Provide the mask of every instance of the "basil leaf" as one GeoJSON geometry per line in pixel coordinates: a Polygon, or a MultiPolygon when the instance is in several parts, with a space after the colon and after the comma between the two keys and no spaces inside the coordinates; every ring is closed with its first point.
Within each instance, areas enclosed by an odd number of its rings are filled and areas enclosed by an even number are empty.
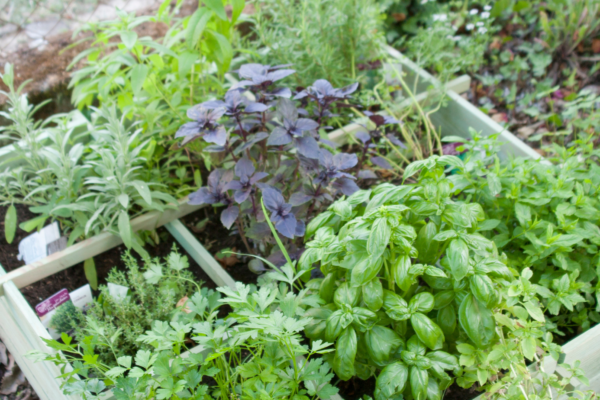
{"type": "Polygon", "coordinates": [[[470,278],[470,285],[471,291],[476,298],[481,302],[487,306],[490,306],[494,302],[495,298],[495,290],[492,282],[489,277],[484,275],[480,275],[476,274],[470,278]]]}
{"type": "Polygon", "coordinates": [[[411,392],[414,400],[425,400],[427,396],[427,392],[429,376],[428,372],[419,368],[413,365],[410,369],[410,382],[411,392]]]}
{"type": "Polygon", "coordinates": [[[433,350],[440,349],[444,340],[444,335],[441,329],[430,319],[425,315],[421,313],[415,313],[410,318],[412,326],[420,340],[428,347],[433,350]]]}
{"type": "Polygon", "coordinates": [[[491,345],[495,332],[494,333],[495,325],[492,312],[488,309],[471,294],[468,294],[463,300],[459,309],[459,321],[461,326],[475,345],[481,348],[491,345]]]}
{"type": "Polygon", "coordinates": [[[442,398],[442,393],[441,389],[437,380],[431,377],[429,377],[427,391],[427,399],[430,400],[441,400],[442,398]]]}
{"type": "Polygon", "coordinates": [[[426,313],[432,310],[434,306],[434,297],[431,293],[427,292],[422,292],[417,294],[410,300],[409,305],[409,309],[413,311],[413,312],[417,312],[426,313]]]}
{"type": "Polygon", "coordinates": [[[378,311],[383,305],[383,288],[380,279],[375,278],[368,282],[362,287],[362,291],[363,299],[368,308],[373,311],[378,311]]]}
{"type": "Polygon", "coordinates": [[[378,218],[372,226],[370,234],[368,240],[367,245],[367,249],[369,253],[372,257],[374,259],[380,258],[383,254],[389,243],[391,235],[391,230],[387,223],[387,218],[378,218]]]}
{"type": "Polygon", "coordinates": [[[305,333],[308,338],[313,340],[324,339],[325,330],[327,325],[327,320],[332,313],[331,309],[321,308],[312,308],[307,311],[304,315],[305,318],[311,318],[311,321],[306,325],[305,329],[305,333]]]}
{"type": "Polygon", "coordinates": [[[355,307],[352,311],[353,315],[355,328],[360,332],[364,332],[372,328],[377,321],[377,314],[365,308],[355,307]]]}
{"type": "Polygon", "coordinates": [[[413,281],[409,273],[411,265],[410,257],[406,255],[402,255],[397,257],[396,261],[392,267],[392,277],[400,289],[404,291],[408,291],[413,283],[413,281]]]}
{"type": "Polygon", "coordinates": [[[434,297],[434,309],[439,310],[451,304],[455,297],[454,291],[452,290],[447,290],[436,293],[434,297]]]}
{"type": "Polygon", "coordinates": [[[420,229],[415,242],[414,245],[418,252],[418,257],[421,262],[427,264],[432,264],[436,262],[440,243],[433,239],[438,233],[437,225],[434,222],[430,221],[420,229]]]}
{"type": "Polygon", "coordinates": [[[410,315],[407,302],[401,297],[395,293],[388,290],[384,290],[384,302],[383,306],[389,316],[394,320],[401,321],[409,319],[410,315]]]}
{"type": "Polygon", "coordinates": [[[326,303],[330,303],[333,299],[336,282],[335,275],[331,273],[326,276],[321,283],[319,290],[319,295],[326,303]]]}
{"type": "Polygon", "coordinates": [[[336,338],[341,334],[343,328],[342,323],[342,319],[345,313],[343,310],[337,310],[330,315],[327,319],[326,323],[325,336],[325,340],[331,343],[335,342],[336,338]]]}
{"type": "Polygon", "coordinates": [[[379,367],[385,366],[391,355],[395,353],[400,348],[405,344],[398,334],[391,329],[377,325],[365,333],[364,340],[369,360],[379,367]]]}
{"type": "Polygon", "coordinates": [[[338,288],[335,292],[333,299],[334,303],[340,307],[344,304],[349,306],[354,307],[358,305],[360,300],[360,289],[355,287],[351,287],[347,282],[343,282],[338,288]]]}
{"type": "Polygon", "coordinates": [[[364,285],[375,278],[381,269],[383,265],[383,257],[379,257],[375,258],[372,256],[362,260],[359,264],[355,265],[351,273],[351,282],[353,287],[358,287],[364,285]]]}
{"type": "Polygon", "coordinates": [[[396,362],[385,367],[379,375],[376,382],[376,386],[382,398],[389,399],[394,395],[403,391],[409,374],[408,367],[401,362],[396,362]]]}
{"type": "Polygon", "coordinates": [[[454,279],[459,280],[463,279],[467,274],[469,270],[469,250],[467,244],[461,239],[453,239],[448,247],[447,252],[448,262],[454,279]]]}
{"type": "Polygon", "coordinates": [[[333,364],[333,368],[340,379],[346,381],[353,377],[355,373],[354,363],[357,351],[357,336],[355,330],[351,327],[347,327],[342,333],[336,343],[336,349],[333,364]]]}
{"type": "Polygon", "coordinates": [[[449,305],[443,308],[438,311],[437,319],[438,326],[441,328],[445,335],[449,336],[455,331],[457,322],[456,317],[456,312],[455,308],[453,304],[449,304],[449,305]]]}

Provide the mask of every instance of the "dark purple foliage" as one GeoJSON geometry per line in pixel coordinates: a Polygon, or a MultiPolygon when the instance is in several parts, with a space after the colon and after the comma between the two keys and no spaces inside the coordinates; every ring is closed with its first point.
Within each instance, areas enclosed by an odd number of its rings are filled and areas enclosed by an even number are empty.
{"type": "Polygon", "coordinates": [[[304,232],[304,226],[299,227],[296,217],[292,212],[292,205],[285,202],[282,194],[274,188],[266,188],[262,191],[265,207],[272,212],[270,219],[279,233],[288,238],[292,239],[296,236],[303,236],[304,232]]]}
{"type": "MultiPolygon", "coordinates": [[[[334,153],[324,147],[335,148],[335,144],[320,136],[339,122],[333,117],[342,117],[347,107],[352,106],[348,101],[357,89],[358,83],[335,89],[327,80],[318,80],[291,99],[292,91],[286,87],[275,87],[277,83],[295,72],[287,65],[273,66],[246,63],[239,70],[240,82],[234,85],[222,99],[211,100],[188,109],[188,116],[192,121],[185,124],[177,131],[176,138],[183,138],[181,145],[200,137],[210,144],[202,147],[202,151],[209,153],[218,168],[210,173],[206,185],[189,196],[190,204],[209,204],[221,207],[221,221],[228,229],[236,225],[248,252],[270,254],[275,243],[265,218],[271,221],[280,235],[289,239],[290,248],[302,252],[301,241],[294,238],[304,236],[306,224],[340,194],[350,195],[359,190],[355,179],[377,179],[371,167],[390,168],[383,152],[389,144],[385,138],[397,145],[394,129],[398,128],[398,122],[392,118],[366,113],[376,126],[373,130],[366,128],[355,135],[363,149],[356,154],[334,153]],[[269,215],[264,215],[261,205],[262,198],[269,215]],[[370,162],[370,168],[364,168],[364,162],[370,162]]],[[[265,268],[255,263],[254,270],[259,273],[265,268]]]]}
{"type": "Polygon", "coordinates": [[[264,172],[259,172],[255,173],[255,168],[251,160],[244,157],[237,161],[235,168],[235,175],[241,179],[237,180],[233,180],[227,185],[226,189],[230,189],[235,190],[234,195],[235,201],[240,204],[248,199],[255,184],[259,181],[268,176],[268,173],[264,172]]]}
{"type": "Polygon", "coordinates": [[[222,107],[218,108],[207,108],[203,103],[190,108],[187,112],[187,116],[194,121],[187,123],[180,127],[175,136],[177,138],[184,137],[181,146],[199,137],[203,137],[206,142],[216,144],[222,146],[226,143],[227,135],[225,128],[217,123],[220,118],[225,114],[226,109],[222,107]]]}

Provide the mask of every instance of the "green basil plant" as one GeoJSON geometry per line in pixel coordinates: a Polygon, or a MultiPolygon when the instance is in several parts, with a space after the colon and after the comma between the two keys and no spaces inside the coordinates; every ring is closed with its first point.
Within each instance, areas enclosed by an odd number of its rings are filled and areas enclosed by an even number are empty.
{"type": "Polygon", "coordinates": [[[421,170],[417,184],[399,186],[384,184],[370,190],[362,190],[346,199],[338,201],[307,225],[307,238],[314,235],[300,261],[299,269],[309,270],[317,262],[324,277],[312,279],[306,286],[318,292],[325,304],[308,310],[305,316],[313,318],[305,333],[310,339],[335,342],[336,350],[331,357],[332,368],[343,381],[355,376],[364,379],[377,375],[376,399],[404,398],[425,399],[439,399],[443,390],[453,382],[452,373],[459,371],[459,363],[455,356],[457,343],[464,343],[480,349],[490,348],[498,339],[493,311],[502,305],[501,289],[514,277],[492,241],[479,234],[478,228],[486,223],[482,207],[474,202],[458,202],[451,199],[452,188],[444,169],[462,166],[462,161],[454,156],[433,156],[428,159],[412,163],[405,169],[404,178],[408,179],[421,170]]]}

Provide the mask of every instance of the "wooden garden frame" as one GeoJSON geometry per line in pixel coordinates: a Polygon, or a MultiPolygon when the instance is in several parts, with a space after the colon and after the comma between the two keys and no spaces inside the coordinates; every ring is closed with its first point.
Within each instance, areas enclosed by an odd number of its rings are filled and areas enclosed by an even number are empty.
{"type": "MultiPolygon", "coordinates": [[[[55,377],[61,374],[59,368],[48,362],[34,364],[24,354],[33,350],[51,351],[40,338],[49,338],[49,334],[23,296],[19,289],[117,246],[123,242],[118,237],[108,233],[102,233],[34,263],[6,273],[0,266],[0,336],[38,395],[43,400],[81,400],[76,396],[68,396],[63,394],[55,377]]],[[[448,98],[448,105],[430,117],[435,126],[445,128],[441,134],[468,137],[468,126],[487,135],[500,133],[500,140],[508,143],[501,148],[505,154],[539,159],[540,155],[459,95],[469,88],[470,79],[464,76],[443,85],[435,78],[392,48],[387,48],[390,55],[399,63],[406,74],[405,79],[409,86],[417,87],[415,100],[407,99],[400,105],[409,106],[414,101],[425,101],[433,94],[445,92],[448,98]]],[[[200,208],[202,206],[189,206],[186,198],[179,200],[178,208],[161,213],[153,212],[140,216],[131,221],[133,231],[153,229],[163,225],[170,233],[217,285],[235,287],[235,282],[229,275],[178,219],[200,208]]],[[[590,380],[590,388],[600,391],[600,346],[595,345],[600,337],[600,324],[563,346],[567,364],[579,359],[590,380]]],[[[345,143],[350,135],[361,127],[356,124],[351,124],[330,134],[330,140],[340,144],[345,143]]],[[[3,147],[0,151],[0,159],[9,156],[10,150],[3,147]]],[[[113,396],[107,393],[104,400],[114,400],[113,396]]],[[[203,351],[199,346],[190,350],[194,352],[203,351]]],[[[571,382],[576,387],[581,388],[580,382],[571,382]]],[[[331,400],[342,400],[341,396],[335,396],[331,400]]]]}

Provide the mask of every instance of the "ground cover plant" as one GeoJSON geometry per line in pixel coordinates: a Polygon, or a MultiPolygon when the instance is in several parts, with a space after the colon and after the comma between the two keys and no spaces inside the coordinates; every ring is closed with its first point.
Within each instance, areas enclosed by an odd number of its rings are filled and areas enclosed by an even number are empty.
{"type": "Polygon", "coordinates": [[[469,73],[476,80],[468,99],[537,149],[553,143],[567,145],[577,139],[580,133],[591,134],[597,127],[597,53],[600,49],[600,28],[597,23],[600,4],[596,1],[545,1],[521,2],[508,0],[491,3],[479,2],[462,2],[439,5],[428,26],[420,29],[415,37],[400,44],[410,58],[419,60],[422,66],[431,70],[444,80],[460,73],[469,73]]]}
{"type": "Polygon", "coordinates": [[[553,147],[551,161],[517,159],[501,164],[496,155],[498,145],[497,141],[475,135],[474,141],[463,144],[469,151],[466,156],[464,168],[459,168],[450,178],[454,185],[454,190],[464,198],[473,198],[483,205],[486,215],[493,222],[484,234],[496,243],[497,247],[506,253],[508,266],[521,273],[526,267],[533,272],[519,281],[514,282],[511,290],[515,293],[537,293],[542,299],[547,319],[546,329],[561,335],[571,336],[589,328],[600,321],[598,310],[598,256],[600,213],[598,201],[598,152],[595,148],[593,136],[583,137],[571,148],[553,147]]]}

